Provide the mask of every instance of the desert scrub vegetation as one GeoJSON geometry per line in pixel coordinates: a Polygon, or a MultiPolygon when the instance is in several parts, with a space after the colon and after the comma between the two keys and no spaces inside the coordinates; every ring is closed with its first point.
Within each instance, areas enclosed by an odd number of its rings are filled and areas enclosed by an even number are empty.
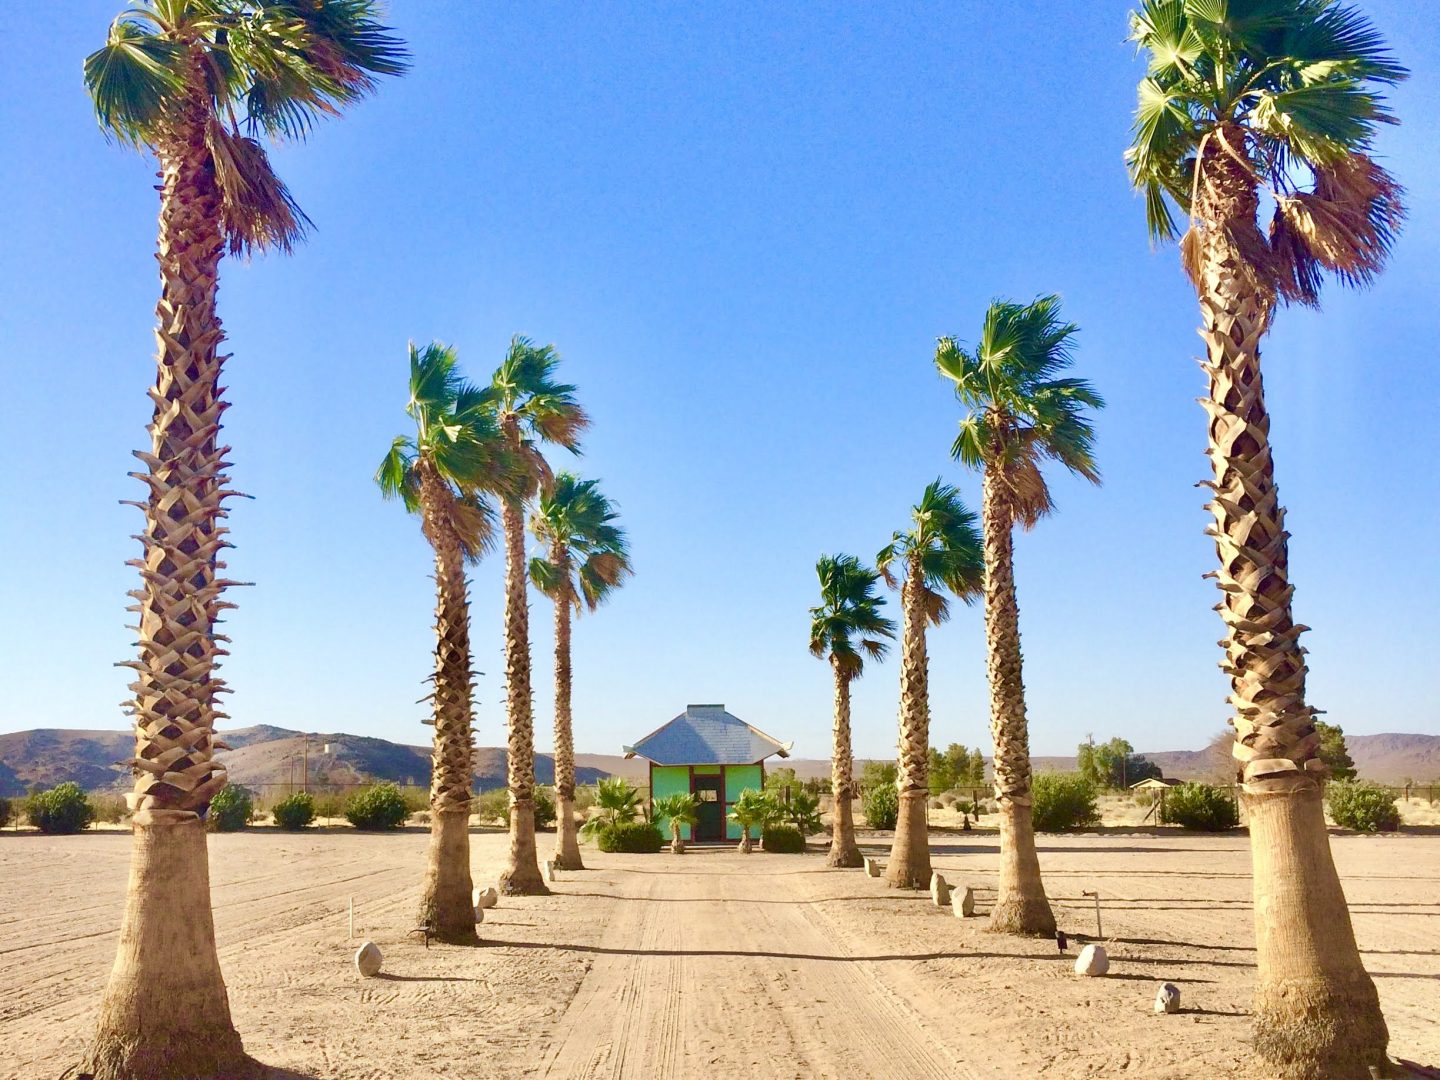
{"type": "Polygon", "coordinates": [[[91,796],[90,800],[94,811],[94,821],[110,824],[119,824],[129,816],[130,810],[123,796],[111,794],[91,796]]]}
{"type": "Polygon", "coordinates": [[[71,834],[80,832],[89,826],[94,819],[94,808],[84,791],[74,782],[65,782],[53,788],[31,796],[26,803],[26,814],[31,824],[42,832],[49,834],[71,834]]]}
{"type": "Polygon", "coordinates": [[[1229,793],[1219,787],[1199,782],[1186,782],[1166,792],[1159,815],[1160,824],[1172,824],[1188,829],[1215,832],[1231,829],[1239,824],[1238,810],[1229,793]]]}
{"type": "Polygon", "coordinates": [[[14,813],[12,804],[8,798],[0,797],[0,829],[11,823],[10,822],[14,813]]]}
{"type": "Polygon", "coordinates": [[[1394,794],[1385,788],[1367,781],[1342,780],[1330,782],[1326,791],[1326,804],[1332,818],[1338,826],[1364,833],[1393,832],[1399,828],[1400,818],[1394,794]]]}
{"type": "Polygon", "coordinates": [[[298,831],[310,825],[316,817],[316,804],[312,796],[306,792],[300,792],[291,795],[275,803],[271,810],[271,814],[277,827],[289,831],[298,831]]]}
{"type": "Polygon", "coordinates": [[[780,824],[773,824],[763,827],[761,837],[761,848],[768,853],[803,853],[806,849],[806,838],[799,828],[792,825],[780,824]]]}
{"type": "Polygon", "coordinates": [[[207,821],[211,831],[227,832],[240,830],[250,823],[254,816],[254,803],[250,792],[242,786],[234,784],[228,784],[215,795],[210,805],[207,821]]]}
{"type": "Polygon", "coordinates": [[[898,791],[893,782],[889,782],[867,787],[862,798],[862,810],[868,827],[877,830],[893,830],[898,820],[899,806],[898,791]]]}
{"type": "Polygon", "coordinates": [[[1042,773],[1035,776],[1032,785],[1033,811],[1033,824],[1037,831],[1053,832],[1097,824],[1100,818],[1097,802],[1097,794],[1094,785],[1078,774],[1042,773]]]}
{"type": "Polygon", "coordinates": [[[392,783],[383,783],[359,790],[346,801],[344,813],[346,818],[357,830],[380,831],[398,828],[411,813],[411,809],[398,786],[392,783]]]}
{"type": "Polygon", "coordinates": [[[597,831],[597,845],[602,852],[653,853],[660,851],[664,842],[660,830],[648,820],[610,823],[597,831]]]}

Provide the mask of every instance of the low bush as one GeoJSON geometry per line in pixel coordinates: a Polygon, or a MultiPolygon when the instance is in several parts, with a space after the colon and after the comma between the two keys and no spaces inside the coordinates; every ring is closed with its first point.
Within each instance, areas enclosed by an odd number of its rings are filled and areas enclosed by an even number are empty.
{"type": "Polygon", "coordinates": [[[599,849],[604,852],[653,853],[660,851],[664,842],[661,832],[653,823],[642,821],[610,823],[599,830],[597,840],[599,849]]]}
{"type": "Polygon", "coordinates": [[[277,802],[270,810],[275,823],[279,828],[291,831],[298,831],[310,825],[317,815],[315,801],[309,793],[299,792],[277,802]]]}
{"type": "Polygon", "coordinates": [[[120,824],[130,812],[124,797],[119,795],[100,795],[91,798],[91,803],[94,810],[94,820],[108,824],[120,824]]]}
{"type": "Polygon", "coordinates": [[[344,799],[341,795],[331,793],[313,797],[314,814],[317,819],[334,819],[344,816],[344,799]]]}
{"type": "Polygon", "coordinates": [[[862,808],[868,828],[879,830],[893,830],[897,825],[899,808],[898,790],[893,783],[879,783],[867,788],[862,798],[862,808]]]}
{"type": "Polygon", "coordinates": [[[9,799],[0,796],[0,828],[2,828],[10,823],[14,812],[12,804],[9,799]]]}
{"type": "Polygon", "coordinates": [[[395,829],[403,823],[411,811],[400,789],[394,783],[383,783],[359,790],[346,801],[344,815],[356,829],[375,831],[395,829]]]}
{"type": "Polygon", "coordinates": [[[401,789],[401,793],[410,814],[416,814],[430,810],[430,797],[428,789],[410,786],[401,789]]]}
{"type": "Polygon", "coordinates": [[[927,803],[927,809],[934,811],[942,810],[946,808],[945,804],[937,797],[931,797],[927,803]]]}
{"type": "Polygon", "coordinates": [[[240,785],[228,784],[215,795],[210,804],[207,820],[208,827],[213,831],[227,832],[240,830],[250,823],[254,815],[253,799],[249,791],[240,785]]]}
{"type": "Polygon", "coordinates": [[[536,829],[549,829],[554,827],[557,819],[557,807],[552,794],[544,789],[536,788],[534,798],[534,824],[536,829]]]}
{"type": "Polygon", "coordinates": [[[496,788],[481,794],[472,800],[472,812],[482,823],[493,824],[504,824],[508,822],[509,808],[509,797],[507,788],[496,788]]]}
{"type": "Polygon", "coordinates": [[[1331,816],[1338,826],[1366,833],[1397,831],[1401,822],[1394,794],[1386,789],[1367,781],[1343,780],[1327,784],[1326,802],[1331,816]]]}
{"type": "Polygon", "coordinates": [[[26,810],[30,823],[45,834],[73,834],[87,828],[94,819],[94,808],[82,789],[74,782],[67,782],[29,797],[26,810]]]}
{"type": "Polygon", "coordinates": [[[1100,818],[1097,805],[1095,787],[1079,774],[1042,773],[1034,777],[1032,785],[1033,811],[1033,825],[1036,830],[1050,832],[1097,824],[1100,818]]]}
{"type": "Polygon", "coordinates": [[[803,853],[806,849],[806,840],[800,829],[787,825],[768,825],[762,831],[762,849],[770,853],[803,853]]]}
{"type": "Polygon", "coordinates": [[[1166,791],[1159,818],[1162,824],[1173,824],[1188,829],[1216,832],[1236,827],[1239,822],[1238,811],[1228,792],[1215,786],[1197,782],[1188,782],[1166,791]]]}

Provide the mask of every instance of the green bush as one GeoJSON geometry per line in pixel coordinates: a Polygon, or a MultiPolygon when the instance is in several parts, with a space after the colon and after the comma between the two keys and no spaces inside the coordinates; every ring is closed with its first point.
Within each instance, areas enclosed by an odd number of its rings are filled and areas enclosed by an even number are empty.
{"type": "Polygon", "coordinates": [[[536,829],[546,829],[553,828],[557,819],[557,807],[552,794],[544,789],[536,788],[534,798],[534,824],[536,829]]]}
{"type": "Polygon", "coordinates": [[[824,831],[819,811],[819,795],[797,787],[792,793],[791,801],[782,807],[782,819],[795,828],[804,836],[814,835],[824,831]]]}
{"type": "Polygon", "coordinates": [[[862,799],[862,808],[868,828],[879,830],[893,830],[897,825],[899,808],[898,790],[893,782],[888,783],[884,782],[867,787],[862,799]]]}
{"type": "Polygon", "coordinates": [[[92,796],[91,802],[94,809],[94,821],[110,824],[120,824],[130,812],[127,804],[123,796],[115,795],[92,796]]]}
{"type": "Polygon", "coordinates": [[[804,853],[806,849],[806,840],[800,829],[787,825],[768,825],[762,831],[762,848],[769,853],[804,853]]]}
{"type": "Polygon", "coordinates": [[[33,795],[28,799],[26,811],[31,824],[45,834],[73,834],[87,828],[94,819],[94,808],[81,788],[73,782],[65,782],[47,791],[33,795]]]}
{"type": "Polygon", "coordinates": [[[0,828],[2,828],[10,823],[13,812],[12,804],[9,799],[0,796],[0,828]]]}
{"type": "Polygon", "coordinates": [[[605,826],[598,831],[598,847],[602,852],[653,853],[660,851],[664,843],[661,831],[652,823],[643,821],[615,822],[605,826]]]}
{"type": "Polygon", "coordinates": [[[207,826],[211,831],[228,832],[241,830],[250,823],[254,815],[253,799],[249,791],[243,787],[232,783],[222,788],[211,801],[207,817],[207,826]]]}
{"type": "Polygon", "coordinates": [[[1217,832],[1237,827],[1239,821],[1237,809],[1228,792],[1218,787],[1198,782],[1187,782],[1167,791],[1161,805],[1160,820],[1162,824],[1175,824],[1187,829],[1217,832]]]}
{"type": "Polygon", "coordinates": [[[394,829],[399,827],[409,815],[410,809],[400,789],[393,783],[381,783],[358,791],[347,800],[345,807],[345,816],[356,829],[375,831],[394,829]]]}
{"type": "Polygon", "coordinates": [[[340,794],[324,794],[313,798],[314,812],[315,817],[321,819],[334,819],[344,816],[344,799],[340,794]]]}
{"type": "Polygon", "coordinates": [[[1382,831],[1391,832],[1399,829],[1400,817],[1394,795],[1384,788],[1367,781],[1343,780],[1327,784],[1326,802],[1331,815],[1337,825],[1360,832],[1373,833],[1382,831]]]}
{"type": "Polygon", "coordinates": [[[472,811],[482,823],[495,824],[504,824],[508,822],[509,806],[508,789],[502,787],[481,793],[472,800],[472,811]]]}
{"type": "Polygon", "coordinates": [[[1096,801],[1096,788],[1083,777],[1077,774],[1042,773],[1035,776],[1032,783],[1033,813],[1033,825],[1036,830],[1050,832],[1096,824],[1100,819],[1096,801]]]}
{"type": "Polygon", "coordinates": [[[293,831],[298,831],[310,825],[316,816],[315,801],[309,793],[299,792],[279,801],[272,807],[271,812],[276,825],[282,829],[293,831]]]}

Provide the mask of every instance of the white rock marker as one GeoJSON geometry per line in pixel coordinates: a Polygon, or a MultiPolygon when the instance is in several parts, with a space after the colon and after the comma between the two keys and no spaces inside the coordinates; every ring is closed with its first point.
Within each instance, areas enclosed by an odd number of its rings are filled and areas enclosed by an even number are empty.
{"type": "Polygon", "coordinates": [[[495,907],[498,902],[498,892],[493,886],[485,889],[475,889],[472,897],[475,909],[485,909],[495,907]]]}
{"type": "Polygon", "coordinates": [[[1108,971],[1108,956],[1103,946],[1092,944],[1088,944],[1081,950],[1075,964],[1074,969],[1077,974],[1088,976],[1104,976],[1108,971]]]}
{"type": "Polygon", "coordinates": [[[476,924],[483,922],[484,916],[484,908],[478,905],[473,908],[474,914],[474,920],[476,924]]]}
{"type": "Polygon", "coordinates": [[[1157,992],[1154,1004],[1154,1012],[1158,1014],[1171,1014],[1179,1012],[1181,996],[1179,988],[1168,982],[1162,984],[1157,992]]]}
{"type": "Polygon", "coordinates": [[[942,874],[932,871],[930,890],[933,904],[938,907],[950,906],[951,900],[951,889],[942,874]]]}
{"type": "Polygon", "coordinates": [[[553,861],[547,860],[544,864],[544,871],[546,882],[556,882],[556,869],[553,861]]]}
{"type": "Polygon", "coordinates": [[[870,877],[877,878],[881,876],[881,869],[878,861],[871,857],[864,858],[864,867],[866,874],[870,877]]]}
{"type": "Polygon", "coordinates": [[[962,917],[973,917],[975,914],[975,901],[974,892],[972,887],[966,886],[963,896],[955,906],[956,914],[962,917]]]}
{"type": "Polygon", "coordinates": [[[373,942],[365,941],[354,955],[354,962],[356,969],[361,976],[367,978],[375,976],[381,970],[383,958],[381,951],[373,942]]]}

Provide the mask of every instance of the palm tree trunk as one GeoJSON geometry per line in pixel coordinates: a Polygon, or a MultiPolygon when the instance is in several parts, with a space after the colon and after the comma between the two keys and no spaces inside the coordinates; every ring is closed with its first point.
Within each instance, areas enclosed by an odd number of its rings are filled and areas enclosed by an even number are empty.
{"type": "Polygon", "coordinates": [[[531,672],[528,630],[528,603],[522,502],[507,497],[501,505],[506,552],[506,584],[505,613],[508,739],[507,775],[510,799],[510,849],[508,865],[499,877],[499,891],[508,894],[542,895],[550,893],[540,874],[537,855],[534,818],[535,777],[531,672]]]}
{"type": "Polygon", "coordinates": [[[152,392],[151,450],[136,453],[147,471],[133,474],[150,488],[144,510],[143,558],[131,561],[141,571],[142,585],[130,594],[137,600],[139,659],[126,663],[137,675],[130,684],[135,730],[132,863],[116,961],[101,1003],[98,1031],[81,1070],[103,1080],[123,1077],[188,1078],[247,1075],[250,1065],[232,1021],[214,939],[204,821],[211,799],[226,783],[225,767],[215,760],[216,695],[226,689],[216,672],[226,638],[215,631],[227,582],[216,575],[223,567],[226,446],[219,445],[223,330],[215,309],[222,249],[219,198],[204,134],[208,98],[197,92],[161,157],[163,183],[158,249],[163,292],[157,307],[157,378],[152,392]]]}
{"type": "Polygon", "coordinates": [[[853,755],[851,729],[850,677],[832,660],[835,684],[835,696],[832,750],[832,839],[827,866],[853,868],[863,865],[863,858],[856,841],[853,818],[853,755]]]}
{"type": "Polygon", "coordinates": [[[449,511],[452,495],[429,462],[421,460],[420,473],[423,530],[435,553],[437,604],[433,715],[435,728],[432,755],[431,811],[429,856],[419,918],[439,940],[454,944],[478,944],[473,904],[468,831],[472,780],[471,741],[471,672],[468,603],[462,548],[449,511]]]}
{"type": "Polygon", "coordinates": [[[899,814],[886,874],[887,881],[892,887],[922,889],[929,888],[932,871],[928,842],[928,662],[926,650],[926,620],[921,583],[921,570],[916,559],[910,563],[902,590],[903,622],[899,754],[898,768],[899,814]]]}
{"type": "Polygon", "coordinates": [[[993,768],[995,790],[1001,813],[1000,871],[997,898],[989,923],[991,930],[1014,934],[1054,935],[1056,925],[1041,878],[1032,820],[1031,771],[1018,618],[1018,605],[1013,574],[1012,519],[1003,482],[992,467],[985,468],[982,495],[982,518],[985,570],[985,610],[992,735],[995,749],[993,768]]]}
{"type": "Polygon", "coordinates": [[[564,594],[555,598],[554,632],[555,642],[555,750],[554,754],[557,821],[557,843],[554,865],[565,870],[583,870],[584,866],[579,847],[574,816],[575,766],[571,704],[572,675],[571,656],[571,628],[572,602],[568,590],[571,570],[567,551],[560,545],[551,554],[564,594]]]}
{"type": "MultiPolygon", "coordinates": [[[[1235,746],[1251,835],[1258,974],[1254,1010],[1254,1045],[1273,1076],[1365,1079],[1372,1065],[1384,1073],[1388,1033],[1375,988],[1360,959],[1346,902],[1331,854],[1322,810],[1324,767],[1319,759],[1313,709],[1305,703],[1306,666],[1299,638],[1306,628],[1293,622],[1284,513],[1278,502],[1260,368],[1259,341],[1267,330],[1272,299],[1259,287],[1227,239],[1228,230],[1211,226],[1203,231],[1198,279],[1208,380],[1209,453],[1214,470],[1212,509],[1222,598],[1217,607],[1228,629],[1223,666],[1231,681],[1235,746]]],[[[1200,210],[1206,223],[1253,219],[1257,200],[1253,181],[1217,150],[1207,166],[1200,210]]],[[[1230,132],[1231,146],[1243,146],[1240,135],[1230,132]]]]}

